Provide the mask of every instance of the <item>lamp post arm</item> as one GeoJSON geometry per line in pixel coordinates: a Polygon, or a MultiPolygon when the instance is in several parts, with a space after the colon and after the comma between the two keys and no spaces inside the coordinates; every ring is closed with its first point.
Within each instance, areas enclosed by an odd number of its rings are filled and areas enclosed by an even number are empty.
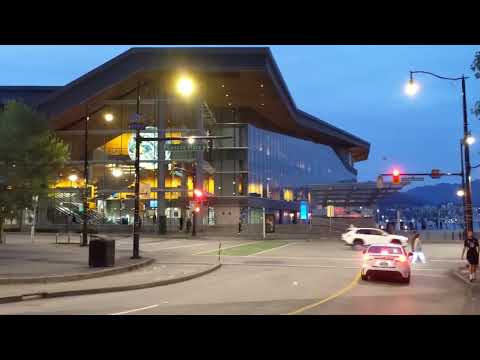
{"type": "Polygon", "coordinates": [[[468,77],[463,77],[456,78],[444,77],[431,72],[423,71],[410,71],[410,76],[412,79],[412,74],[418,74],[416,73],[427,74],[433,76],[437,78],[447,80],[458,81],[464,79],[468,79],[468,77]]]}

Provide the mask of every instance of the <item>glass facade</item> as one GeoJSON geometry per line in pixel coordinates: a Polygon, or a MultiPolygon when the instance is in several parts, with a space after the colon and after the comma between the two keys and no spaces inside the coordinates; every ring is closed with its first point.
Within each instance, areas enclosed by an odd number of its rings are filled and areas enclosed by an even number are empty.
{"type": "Polygon", "coordinates": [[[346,168],[339,156],[328,146],[264,130],[248,124],[248,194],[278,200],[294,201],[308,198],[302,188],[309,184],[343,182],[352,182],[356,181],[356,175],[346,168]]]}

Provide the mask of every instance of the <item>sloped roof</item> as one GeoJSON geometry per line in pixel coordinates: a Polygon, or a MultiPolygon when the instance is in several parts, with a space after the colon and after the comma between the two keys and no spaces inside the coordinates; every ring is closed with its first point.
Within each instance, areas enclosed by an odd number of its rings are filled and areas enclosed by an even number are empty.
{"type": "Polygon", "coordinates": [[[44,94],[35,98],[35,105],[52,118],[53,127],[57,129],[66,128],[69,124],[85,116],[86,106],[94,107],[103,101],[118,98],[135,88],[139,82],[161,82],[165,87],[174,72],[186,69],[197,77],[204,86],[206,101],[214,106],[227,106],[224,89],[220,88],[220,84],[229,90],[229,101],[233,101],[235,105],[251,108],[269,121],[272,127],[284,133],[335,147],[347,148],[352,154],[355,161],[367,160],[370,143],[298,109],[291,95],[269,48],[265,47],[191,47],[159,48],[141,47],[130,49],[62,87],[46,87],[44,94]]]}

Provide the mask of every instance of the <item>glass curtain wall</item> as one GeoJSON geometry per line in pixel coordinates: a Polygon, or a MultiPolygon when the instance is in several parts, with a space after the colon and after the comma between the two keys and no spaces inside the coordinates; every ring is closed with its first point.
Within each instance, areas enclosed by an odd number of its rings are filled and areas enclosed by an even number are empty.
{"type": "Polygon", "coordinates": [[[248,124],[248,191],[249,195],[281,200],[292,201],[306,199],[307,195],[303,189],[305,185],[318,183],[355,182],[356,176],[347,169],[334,151],[328,146],[264,130],[248,124]]]}

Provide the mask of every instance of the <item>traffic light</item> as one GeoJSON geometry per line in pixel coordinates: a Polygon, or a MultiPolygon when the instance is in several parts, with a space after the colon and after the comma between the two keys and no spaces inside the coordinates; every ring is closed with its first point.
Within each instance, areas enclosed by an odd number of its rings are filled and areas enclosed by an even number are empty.
{"type": "Polygon", "coordinates": [[[202,201],[204,197],[204,195],[203,191],[202,191],[198,189],[194,189],[194,199],[197,201],[202,201]]]}
{"type": "Polygon", "coordinates": [[[400,171],[396,169],[394,171],[393,169],[392,176],[392,183],[395,184],[400,184],[401,182],[400,175],[400,171]]]}
{"type": "Polygon", "coordinates": [[[430,177],[434,179],[436,178],[440,178],[441,177],[441,173],[440,170],[436,169],[432,169],[430,177]]]}

